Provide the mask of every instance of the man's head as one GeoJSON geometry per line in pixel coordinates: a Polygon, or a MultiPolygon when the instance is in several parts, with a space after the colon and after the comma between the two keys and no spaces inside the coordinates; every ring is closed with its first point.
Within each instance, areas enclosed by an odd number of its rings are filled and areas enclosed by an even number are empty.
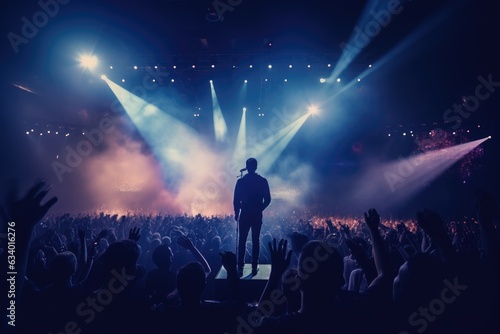
{"type": "Polygon", "coordinates": [[[254,173],[256,171],[257,167],[257,160],[254,158],[250,158],[246,160],[246,168],[249,173],[254,173]]]}

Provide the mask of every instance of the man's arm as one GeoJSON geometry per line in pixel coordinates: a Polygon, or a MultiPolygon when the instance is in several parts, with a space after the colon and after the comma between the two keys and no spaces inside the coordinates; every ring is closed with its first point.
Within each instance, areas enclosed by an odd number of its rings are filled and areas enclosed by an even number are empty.
{"type": "Polygon", "coordinates": [[[236,183],[234,192],[233,203],[234,210],[235,216],[235,220],[238,220],[241,206],[241,186],[239,180],[236,183]]]}
{"type": "Polygon", "coordinates": [[[264,211],[269,205],[271,201],[271,198],[269,185],[267,180],[265,178],[264,181],[264,187],[263,200],[262,211],[264,211]]]}

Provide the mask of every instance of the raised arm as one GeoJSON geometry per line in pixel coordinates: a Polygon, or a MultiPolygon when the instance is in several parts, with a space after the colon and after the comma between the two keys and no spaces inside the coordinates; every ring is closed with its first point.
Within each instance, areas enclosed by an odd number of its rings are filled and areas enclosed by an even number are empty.
{"type": "Polygon", "coordinates": [[[384,243],[384,241],[378,229],[380,222],[380,216],[375,209],[369,209],[368,213],[364,212],[365,221],[368,227],[371,237],[372,241],[373,255],[378,275],[371,284],[370,286],[374,285],[385,277],[392,277],[394,274],[393,269],[388,250],[384,243]]]}
{"type": "Polygon", "coordinates": [[[207,276],[211,273],[211,269],[207,261],[204,257],[194,245],[193,243],[187,236],[181,235],[178,239],[178,244],[188,250],[193,254],[197,261],[201,263],[204,269],[205,273],[206,277],[207,276]]]}

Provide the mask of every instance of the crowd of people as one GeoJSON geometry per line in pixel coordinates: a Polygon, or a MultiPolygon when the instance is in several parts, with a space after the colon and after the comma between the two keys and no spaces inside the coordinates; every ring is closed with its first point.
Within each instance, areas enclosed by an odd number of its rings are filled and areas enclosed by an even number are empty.
{"type": "MultiPolygon", "coordinates": [[[[43,182],[35,184],[22,198],[10,197],[2,213],[3,232],[15,231],[16,287],[16,331],[22,333],[396,333],[500,333],[499,302],[497,284],[499,263],[498,232],[499,208],[494,197],[486,192],[478,193],[477,217],[444,222],[436,212],[425,210],[417,213],[415,219],[402,221],[382,218],[374,208],[357,218],[285,216],[265,216],[261,231],[259,264],[271,264],[271,274],[259,300],[246,300],[243,296],[240,276],[237,272],[236,224],[232,216],[111,215],[102,213],[93,215],[51,215],[49,211],[58,198],[44,199],[50,189],[43,182]],[[215,277],[222,267],[227,271],[224,298],[214,292],[215,277]]],[[[5,264],[9,258],[8,238],[1,238],[0,251],[5,264]]],[[[251,259],[252,246],[249,242],[245,252],[248,264],[251,259]]],[[[4,311],[10,305],[2,304],[4,311]]]]}

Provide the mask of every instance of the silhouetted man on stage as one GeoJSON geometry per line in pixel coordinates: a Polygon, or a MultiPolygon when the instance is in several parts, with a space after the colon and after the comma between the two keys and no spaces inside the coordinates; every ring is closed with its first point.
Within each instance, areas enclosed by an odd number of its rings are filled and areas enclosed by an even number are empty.
{"type": "Polygon", "coordinates": [[[260,245],[260,234],[263,214],[261,213],[269,206],[271,199],[269,186],[266,179],[256,173],[257,165],[257,160],[253,158],[249,158],[246,162],[246,169],[248,173],[237,181],[235,188],[233,202],[235,214],[235,220],[239,222],[238,259],[238,272],[241,278],[243,270],[246,245],[246,241],[250,228],[252,229],[252,275],[256,275],[258,268],[258,264],[260,245]]]}

